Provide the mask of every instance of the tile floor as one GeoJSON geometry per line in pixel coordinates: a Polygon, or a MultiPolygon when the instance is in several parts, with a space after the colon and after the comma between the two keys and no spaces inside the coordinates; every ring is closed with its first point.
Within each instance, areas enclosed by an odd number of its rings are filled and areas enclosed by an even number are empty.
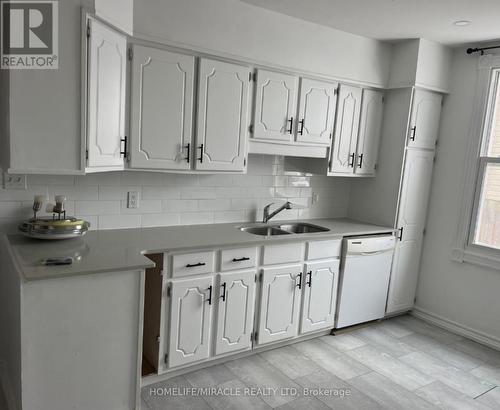
{"type": "Polygon", "coordinates": [[[500,409],[500,368],[500,352],[481,345],[409,316],[402,316],[335,336],[326,336],[214,366],[173,378],[161,383],[145,387],[142,391],[142,405],[144,409],[164,410],[233,409],[237,410],[278,408],[304,410],[357,409],[500,409]],[[215,388],[201,391],[195,388],[215,388]]]}

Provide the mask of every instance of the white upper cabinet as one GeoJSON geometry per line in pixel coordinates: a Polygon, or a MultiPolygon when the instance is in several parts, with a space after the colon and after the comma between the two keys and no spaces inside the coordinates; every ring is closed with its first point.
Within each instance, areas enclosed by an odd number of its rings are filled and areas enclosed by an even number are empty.
{"type": "Polygon", "coordinates": [[[338,85],[337,83],[331,83],[304,78],[302,78],[300,88],[300,97],[298,111],[297,133],[296,140],[300,142],[309,143],[314,143],[329,144],[331,139],[332,135],[336,105],[336,100],[338,85]]]}
{"type": "Polygon", "coordinates": [[[379,145],[381,130],[383,111],[383,92],[374,90],[364,89],[362,99],[360,125],[357,146],[357,151],[355,169],[355,174],[360,175],[374,175],[377,162],[379,145]]]}
{"type": "Polygon", "coordinates": [[[302,284],[302,270],[301,265],[291,265],[289,266],[263,269],[262,289],[260,307],[260,317],[258,331],[258,343],[263,344],[289,338],[296,336],[298,332],[299,312],[299,307],[302,284]]]}
{"type": "Polygon", "coordinates": [[[124,161],[122,153],[125,149],[125,123],[127,47],[127,40],[125,36],[120,34],[94,19],[89,18],[90,34],[88,41],[88,67],[87,82],[88,90],[87,113],[87,148],[88,152],[87,171],[121,170],[124,166],[124,161]]]}
{"type": "Polygon", "coordinates": [[[254,319],[255,289],[255,278],[256,272],[254,270],[234,273],[223,273],[219,275],[219,293],[218,304],[217,333],[215,345],[215,351],[217,355],[245,349],[251,348],[252,344],[251,335],[253,331],[254,319]]]}
{"type": "Polygon", "coordinates": [[[360,117],[362,93],[362,89],[357,87],[341,85],[338,98],[338,106],[337,110],[333,146],[331,157],[330,172],[337,174],[352,174],[355,166],[356,156],[356,148],[360,117]]]}
{"type": "Polygon", "coordinates": [[[256,82],[255,116],[253,138],[258,139],[274,141],[293,142],[296,124],[296,107],[298,84],[298,78],[294,76],[265,70],[258,70],[256,82]]]}
{"type": "Polygon", "coordinates": [[[210,354],[211,321],[214,301],[213,286],[213,276],[201,278],[171,281],[170,329],[168,356],[169,368],[208,358],[210,354]]]}
{"type": "Polygon", "coordinates": [[[246,164],[246,143],[248,128],[248,118],[250,71],[249,67],[201,58],[200,62],[198,90],[198,122],[195,152],[196,158],[196,169],[211,171],[244,171],[246,164]]]}
{"type": "Polygon", "coordinates": [[[434,151],[408,149],[406,156],[403,179],[401,186],[400,203],[397,221],[399,232],[400,241],[397,242],[391,276],[387,308],[387,313],[391,313],[410,309],[413,305],[416,291],[423,234],[431,184],[434,156],[434,151]]]}
{"type": "Polygon", "coordinates": [[[301,330],[301,334],[334,326],[336,307],[338,282],[339,276],[339,260],[329,260],[331,261],[312,262],[306,264],[306,269],[302,309],[301,330]]]}
{"type": "Polygon", "coordinates": [[[415,89],[413,99],[408,139],[408,147],[415,148],[434,149],[438,135],[439,128],[439,124],[442,100],[442,95],[434,92],[420,89],[415,89]]]}
{"type": "Polygon", "coordinates": [[[193,123],[193,88],[195,64],[195,57],[153,48],[135,45],[133,49],[133,57],[131,77],[131,118],[130,163],[132,168],[176,170],[190,170],[190,153],[193,123]]]}

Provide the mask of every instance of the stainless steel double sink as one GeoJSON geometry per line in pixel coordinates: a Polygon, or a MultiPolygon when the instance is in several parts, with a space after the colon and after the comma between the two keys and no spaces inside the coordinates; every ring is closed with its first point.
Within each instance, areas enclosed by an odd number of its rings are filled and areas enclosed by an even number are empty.
{"type": "Polygon", "coordinates": [[[279,235],[298,234],[311,233],[322,232],[326,232],[330,229],[323,227],[307,223],[285,223],[287,224],[275,225],[254,225],[241,227],[239,228],[241,231],[260,236],[274,236],[279,235]]]}

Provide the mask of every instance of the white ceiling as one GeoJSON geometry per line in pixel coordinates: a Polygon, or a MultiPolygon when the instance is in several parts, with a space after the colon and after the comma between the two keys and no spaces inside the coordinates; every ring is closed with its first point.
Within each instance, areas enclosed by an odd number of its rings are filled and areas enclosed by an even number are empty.
{"type": "Polygon", "coordinates": [[[400,39],[422,37],[445,44],[452,45],[491,40],[500,39],[500,0],[241,0],[241,1],[322,25],[329,26],[344,31],[382,40],[396,40],[400,39]],[[459,27],[452,24],[458,20],[468,20],[472,22],[469,26],[459,27]]]}

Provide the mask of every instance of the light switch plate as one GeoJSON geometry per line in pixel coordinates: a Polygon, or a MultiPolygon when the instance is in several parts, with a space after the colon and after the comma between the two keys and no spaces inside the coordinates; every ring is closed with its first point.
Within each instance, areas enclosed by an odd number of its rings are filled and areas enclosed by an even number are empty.
{"type": "Polygon", "coordinates": [[[129,191],[127,194],[127,208],[132,209],[134,209],[138,208],[138,192],[136,191],[129,191]]]}
{"type": "Polygon", "coordinates": [[[3,178],[4,185],[4,189],[13,190],[25,190],[27,189],[26,180],[26,175],[20,175],[18,174],[14,175],[12,174],[4,173],[3,178]]]}

